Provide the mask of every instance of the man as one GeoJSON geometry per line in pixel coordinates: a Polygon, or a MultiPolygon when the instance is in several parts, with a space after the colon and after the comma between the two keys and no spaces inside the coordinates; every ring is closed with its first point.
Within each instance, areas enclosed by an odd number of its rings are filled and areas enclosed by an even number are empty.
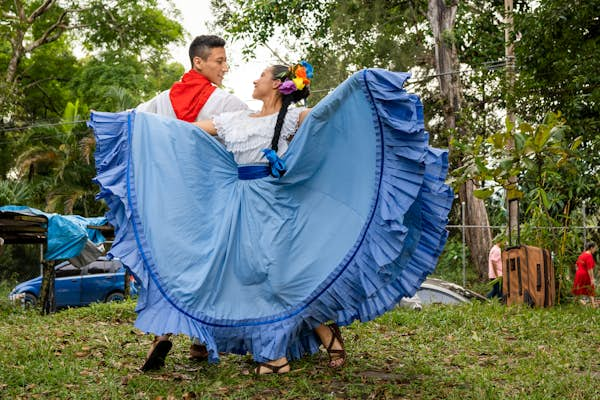
{"type": "MultiPolygon", "coordinates": [[[[225,42],[222,38],[212,35],[202,35],[195,38],[190,45],[189,50],[191,69],[185,73],[180,81],[175,83],[170,89],[161,93],[149,101],[138,106],[137,111],[153,113],[190,122],[206,119],[210,119],[214,116],[225,112],[243,110],[249,108],[246,104],[236,97],[219,88],[222,83],[225,73],[229,71],[225,48],[225,42]]],[[[158,369],[164,366],[164,360],[171,348],[170,333],[166,333],[155,338],[142,368],[143,371],[158,369]]],[[[194,341],[190,348],[190,355],[191,359],[204,360],[209,356],[205,346],[194,341]]]]}
{"type": "Polygon", "coordinates": [[[487,294],[487,298],[491,298],[496,297],[502,299],[502,283],[496,278],[502,277],[502,268],[501,249],[503,242],[501,237],[495,238],[493,247],[490,249],[488,261],[488,274],[490,281],[496,280],[491,291],[487,294]]]}
{"type": "Polygon", "coordinates": [[[224,46],[225,42],[222,38],[211,35],[203,35],[195,38],[189,48],[189,55],[192,69],[183,75],[181,81],[174,83],[171,89],[161,93],[149,101],[138,106],[137,111],[154,113],[191,122],[204,119],[210,119],[215,115],[225,112],[243,110],[249,108],[246,104],[236,97],[216,86],[221,86],[225,73],[229,70],[224,46]]]}

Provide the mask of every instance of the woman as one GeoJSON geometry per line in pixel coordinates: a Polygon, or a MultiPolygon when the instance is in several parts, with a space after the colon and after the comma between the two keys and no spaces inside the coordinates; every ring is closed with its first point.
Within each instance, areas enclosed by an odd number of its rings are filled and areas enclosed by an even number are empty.
{"type": "MultiPolygon", "coordinates": [[[[277,176],[286,173],[280,157],[287,149],[288,144],[310,110],[304,107],[289,109],[290,105],[305,99],[309,94],[309,81],[304,65],[291,66],[275,65],[265,69],[257,80],[253,81],[254,87],[252,97],[263,102],[261,110],[257,112],[249,110],[224,113],[211,120],[204,120],[193,123],[213,136],[217,136],[225,143],[227,150],[231,151],[236,162],[241,165],[247,165],[246,171],[263,172],[265,176],[271,173],[277,176]],[[301,85],[289,84],[300,75],[303,80],[301,85]],[[265,164],[267,154],[271,157],[268,168],[265,164]],[[268,154],[268,147],[275,153],[268,154]],[[273,163],[279,163],[277,168],[273,163]]],[[[322,324],[314,330],[328,351],[330,359],[329,366],[333,368],[341,367],[344,363],[346,354],[343,345],[343,340],[338,327],[334,324],[322,324]]],[[[260,363],[256,369],[256,374],[284,373],[290,370],[287,358],[282,357],[276,360],[260,363]]]]}
{"type": "Polygon", "coordinates": [[[291,67],[276,65],[267,68],[262,72],[260,78],[254,81],[254,89],[252,97],[263,102],[261,111],[244,110],[224,113],[211,120],[204,120],[193,123],[208,133],[221,139],[232,153],[236,162],[241,165],[246,164],[265,163],[269,147],[278,155],[282,155],[287,149],[288,143],[310,110],[304,107],[289,109],[290,105],[305,99],[309,94],[309,78],[303,78],[301,90],[293,84],[294,91],[290,89],[288,85],[283,85],[284,82],[293,82],[297,73],[306,76],[305,68],[301,65],[291,67]]]}
{"type": "Polygon", "coordinates": [[[596,307],[595,296],[595,281],[593,271],[595,264],[594,255],[597,249],[597,245],[592,241],[585,243],[584,250],[578,258],[576,262],[577,267],[572,292],[574,295],[581,296],[587,296],[589,299],[592,307],[596,307]]]}
{"type": "Polygon", "coordinates": [[[408,74],[366,69],[353,75],[308,112],[304,109],[287,109],[291,103],[305,97],[311,73],[308,63],[283,69],[268,68],[255,83],[254,96],[264,101],[260,112],[223,115],[200,126],[223,140],[229,149],[191,124],[144,113],[92,113],[90,124],[96,134],[97,181],[111,211],[106,215],[118,233],[110,253],[120,258],[140,281],[136,327],[150,333],[174,332],[198,338],[209,350],[209,361],[217,362],[220,352],[252,355],[260,365],[257,373],[288,372],[287,360],[315,352],[326,342],[333,367],[343,363],[345,355],[338,327],[357,321],[369,321],[395,307],[400,298],[413,295],[435,265],[447,238],[445,226],[454,194],[444,182],[447,171],[447,152],[429,147],[420,100],[402,89],[408,74]]]}

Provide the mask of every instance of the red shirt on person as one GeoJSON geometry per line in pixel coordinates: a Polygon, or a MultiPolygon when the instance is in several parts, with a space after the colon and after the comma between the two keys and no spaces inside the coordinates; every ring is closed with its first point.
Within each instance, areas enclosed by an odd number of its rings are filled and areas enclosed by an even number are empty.
{"type": "Polygon", "coordinates": [[[575,295],[580,295],[595,296],[595,288],[591,281],[589,272],[588,271],[594,268],[595,264],[594,258],[592,254],[586,251],[581,254],[576,261],[577,269],[575,276],[572,292],[575,295]]]}

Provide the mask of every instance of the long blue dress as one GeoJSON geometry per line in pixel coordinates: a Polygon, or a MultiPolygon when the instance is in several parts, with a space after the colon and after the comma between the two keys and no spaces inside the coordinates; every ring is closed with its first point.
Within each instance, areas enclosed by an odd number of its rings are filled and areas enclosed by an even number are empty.
{"type": "Polygon", "coordinates": [[[120,258],[142,284],[137,310],[136,327],[155,334],[180,333],[195,337],[208,346],[211,361],[218,361],[218,352],[252,354],[259,363],[285,356],[292,359],[318,351],[319,341],[313,329],[329,319],[342,326],[357,320],[368,321],[393,308],[403,296],[412,296],[428,274],[433,271],[447,237],[445,226],[454,193],[444,182],[447,171],[447,151],[429,147],[420,99],[401,88],[409,75],[371,68],[354,74],[314,107],[296,134],[283,158],[288,172],[281,178],[240,179],[234,157],[216,140],[193,125],[151,114],[130,112],[114,113],[93,112],[89,123],[96,135],[96,182],[102,187],[98,197],[109,205],[108,219],[116,227],[116,239],[110,254],[120,258]]]}

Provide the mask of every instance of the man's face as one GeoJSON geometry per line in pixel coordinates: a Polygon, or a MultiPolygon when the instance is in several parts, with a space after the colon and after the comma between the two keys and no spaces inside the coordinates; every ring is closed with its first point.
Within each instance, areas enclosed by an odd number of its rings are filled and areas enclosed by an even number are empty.
{"type": "Polygon", "coordinates": [[[221,85],[225,74],[229,69],[227,62],[226,53],[223,47],[212,48],[206,60],[199,57],[193,57],[194,69],[203,75],[213,83],[219,86],[221,85]]]}

